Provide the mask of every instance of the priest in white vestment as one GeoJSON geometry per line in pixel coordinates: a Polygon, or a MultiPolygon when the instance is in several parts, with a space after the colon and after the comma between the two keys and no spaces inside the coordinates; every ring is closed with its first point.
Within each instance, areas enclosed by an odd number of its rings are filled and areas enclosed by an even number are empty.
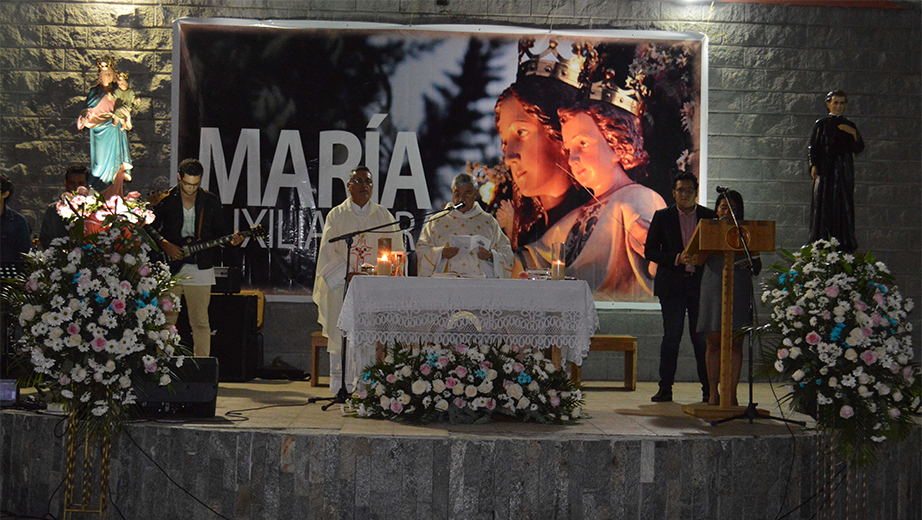
{"type": "Polygon", "coordinates": [[[474,178],[470,174],[463,173],[456,176],[452,183],[452,200],[455,207],[449,214],[431,220],[424,226],[417,244],[418,276],[430,276],[443,273],[451,273],[467,277],[510,278],[514,259],[510,242],[494,217],[484,212],[476,200],[478,194],[474,178]]]}
{"type": "MultiPolygon", "coordinates": [[[[392,214],[381,205],[371,202],[372,182],[369,170],[364,165],[352,170],[347,186],[351,197],[330,211],[325,220],[316,268],[315,284],[313,290],[313,301],[318,305],[318,321],[322,327],[323,335],[329,339],[327,349],[330,359],[330,390],[337,394],[341,386],[342,370],[341,365],[342,333],[336,326],[342,309],[347,268],[346,261],[347,244],[344,239],[330,244],[329,239],[348,233],[375,227],[388,223],[393,224],[378,231],[356,235],[353,240],[348,268],[350,274],[358,272],[363,264],[376,265],[378,254],[378,238],[391,238],[391,251],[404,251],[402,233],[392,214]]],[[[353,356],[348,351],[352,344],[347,346],[346,378],[347,392],[354,390],[354,382],[364,367],[356,367],[352,361],[353,356]]]]}

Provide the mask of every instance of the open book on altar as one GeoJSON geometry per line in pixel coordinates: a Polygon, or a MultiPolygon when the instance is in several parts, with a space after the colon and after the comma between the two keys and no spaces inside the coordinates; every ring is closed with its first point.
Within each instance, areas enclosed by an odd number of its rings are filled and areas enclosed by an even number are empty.
{"type": "Polygon", "coordinates": [[[483,273],[477,274],[460,274],[456,272],[452,271],[451,272],[435,273],[430,276],[436,278],[487,278],[483,273]]]}
{"type": "Polygon", "coordinates": [[[452,235],[449,239],[449,245],[465,252],[475,250],[479,247],[482,247],[486,249],[490,249],[490,242],[486,237],[479,235],[452,235]]]}

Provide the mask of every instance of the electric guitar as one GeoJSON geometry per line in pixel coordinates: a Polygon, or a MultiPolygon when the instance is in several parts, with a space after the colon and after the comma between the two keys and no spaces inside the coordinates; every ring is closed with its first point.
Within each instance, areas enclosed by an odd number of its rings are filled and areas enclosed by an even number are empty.
{"type": "MultiPolygon", "coordinates": [[[[178,259],[168,261],[171,273],[175,274],[182,268],[183,264],[196,262],[191,257],[200,252],[215,247],[224,245],[230,243],[234,235],[230,234],[222,237],[198,243],[194,237],[185,237],[182,243],[177,245],[180,249],[182,256],[178,259]]],[[[266,233],[263,226],[259,225],[250,228],[249,230],[241,230],[239,233],[245,238],[249,237],[258,238],[266,238],[266,233]]]]}

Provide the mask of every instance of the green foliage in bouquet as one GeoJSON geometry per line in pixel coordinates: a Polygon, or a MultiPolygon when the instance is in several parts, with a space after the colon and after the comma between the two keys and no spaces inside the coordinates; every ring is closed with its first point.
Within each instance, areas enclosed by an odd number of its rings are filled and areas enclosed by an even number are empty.
{"type": "Polygon", "coordinates": [[[17,344],[17,355],[65,404],[66,409],[78,420],[88,438],[115,435],[128,419],[130,407],[137,400],[132,386],[140,377],[153,378],[163,386],[171,382],[170,362],[181,366],[183,358],[175,328],[167,326],[164,312],[178,305],[166,292],[174,283],[166,264],[152,260],[150,240],[141,226],[153,220],[153,215],[136,193],[103,199],[97,192],[82,189],[75,194],[66,194],[58,205],[58,211],[68,224],[69,237],[55,239],[48,249],[28,254],[22,274],[3,295],[11,316],[17,318],[23,332],[17,344]]]}
{"type": "Polygon", "coordinates": [[[765,282],[762,300],[771,306],[771,320],[763,329],[778,340],[764,351],[763,375],[780,378],[788,384],[785,399],[790,402],[792,409],[806,411],[815,417],[818,428],[831,432],[842,455],[860,464],[873,463],[876,445],[884,441],[904,438],[911,431],[920,402],[919,365],[912,362],[911,324],[906,319],[913,306],[912,301],[901,296],[887,267],[869,254],[858,257],[836,251],[837,242],[833,239],[806,245],[795,253],[784,252],[787,261],[769,268],[776,274],[765,282]]]}
{"type": "Polygon", "coordinates": [[[495,412],[525,421],[547,423],[564,423],[579,418],[584,404],[580,388],[539,351],[506,345],[465,345],[451,346],[428,344],[410,347],[398,343],[387,349],[385,359],[367,368],[361,377],[364,388],[350,396],[349,409],[359,417],[395,419],[421,423],[448,422],[459,424],[487,422],[495,412]]]}

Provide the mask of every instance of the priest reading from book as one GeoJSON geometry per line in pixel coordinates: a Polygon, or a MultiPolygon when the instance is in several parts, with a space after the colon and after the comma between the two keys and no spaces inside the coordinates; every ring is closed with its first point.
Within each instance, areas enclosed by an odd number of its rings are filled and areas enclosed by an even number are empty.
{"type": "Polygon", "coordinates": [[[446,215],[432,219],[424,226],[417,244],[418,276],[431,276],[452,275],[464,277],[509,278],[512,271],[513,255],[510,242],[493,216],[483,211],[477,201],[478,191],[473,177],[465,172],[456,176],[452,182],[452,211],[446,215]]]}

